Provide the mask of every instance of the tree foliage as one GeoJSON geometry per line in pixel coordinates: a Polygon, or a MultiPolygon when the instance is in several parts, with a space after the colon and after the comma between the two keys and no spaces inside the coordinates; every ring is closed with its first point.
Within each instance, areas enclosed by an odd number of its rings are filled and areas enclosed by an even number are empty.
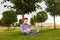
{"type": "Polygon", "coordinates": [[[22,20],[21,18],[17,24],[19,27],[22,23],[22,20]]]}
{"type": "Polygon", "coordinates": [[[0,26],[3,27],[10,26],[6,24],[5,24],[1,18],[0,22],[0,26]]]}
{"type": "Polygon", "coordinates": [[[38,12],[36,16],[36,17],[38,23],[45,22],[48,18],[48,16],[46,12],[44,11],[40,11],[42,12],[38,12]]]}
{"type": "MultiPolygon", "coordinates": [[[[36,10],[36,4],[35,6],[36,3],[42,1],[40,0],[4,0],[4,2],[9,1],[15,5],[12,7],[10,7],[16,9],[17,13],[20,14],[25,14],[36,10]]],[[[6,6],[7,6],[7,5],[6,4],[6,6]]]]}
{"type": "Polygon", "coordinates": [[[19,24],[22,24],[22,19],[20,19],[19,22],[19,24]]]}
{"type": "Polygon", "coordinates": [[[3,24],[2,20],[0,20],[0,26],[4,25],[3,24]]]}
{"type": "Polygon", "coordinates": [[[34,11],[36,11],[37,5],[36,3],[41,2],[41,0],[5,0],[4,1],[3,3],[7,1],[9,2],[10,1],[10,3],[13,3],[15,5],[13,7],[5,5],[7,6],[4,7],[8,7],[16,9],[16,13],[19,14],[23,15],[22,16],[22,23],[24,19],[24,14],[28,14],[34,11]],[[35,4],[36,4],[36,5],[35,6],[35,4]]]}
{"type": "Polygon", "coordinates": [[[30,21],[31,25],[35,25],[37,23],[41,23],[45,22],[48,18],[48,16],[46,12],[45,11],[41,11],[36,14],[38,15],[34,15],[31,19],[30,21]]]}
{"type": "Polygon", "coordinates": [[[60,17],[60,0],[47,0],[47,11],[50,12],[50,15],[55,16],[59,15],[60,17]]]}
{"type": "Polygon", "coordinates": [[[17,15],[14,11],[10,10],[12,11],[7,11],[3,12],[2,16],[3,14],[2,21],[3,19],[3,23],[4,23],[11,26],[11,24],[15,23],[16,21],[17,23],[17,15]]]}
{"type": "Polygon", "coordinates": [[[36,23],[36,16],[33,16],[30,20],[31,25],[35,25],[36,23]]]}

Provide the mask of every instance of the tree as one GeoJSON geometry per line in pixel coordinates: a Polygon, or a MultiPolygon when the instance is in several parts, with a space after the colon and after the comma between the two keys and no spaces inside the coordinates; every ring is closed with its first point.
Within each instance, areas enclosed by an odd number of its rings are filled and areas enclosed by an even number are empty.
{"type": "Polygon", "coordinates": [[[56,29],[56,25],[55,18],[56,16],[60,16],[60,0],[47,0],[47,5],[48,3],[47,7],[47,11],[50,12],[50,15],[53,16],[54,20],[54,29],[56,29]]]}
{"type": "MultiPolygon", "coordinates": [[[[24,14],[28,14],[32,12],[32,11],[36,11],[36,4],[35,6],[36,3],[42,1],[40,0],[4,0],[4,2],[9,1],[15,5],[13,7],[9,6],[7,7],[10,7],[16,9],[16,13],[19,14],[23,15],[22,16],[22,19],[24,19],[24,14]]],[[[7,5],[4,6],[6,7],[7,5]]]]}
{"type": "Polygon", "coordinates": [[[2,19],[3,23],[6,23],[4,24],[9,25],[8,27],[9,29],[9,26],[12,26],[10,25],[16,22],[17,22],[17,15],[14,11],[10,10],[12,11],[7,11],[3,12],[3,14],[1,15],[3,15],[2,19]]]}
{"type": "Polygon", "coordinates": [[[2,20],[0,20],[0,26],[4,25],[2,24],[2,20]]]}
{"type": "Polygon", "coordinates": [[[41,11],[37,13],[36,17],[37,21],[35,22],[40,23],[41,23],[41,29],[42,27],[42,23],[46,21],[48,18],[48,16],[46,12],[45,11],[41,11]]]}
{"type": "Polygon", "coordinates": [[[19,27],[22,23],[22,19],[20,19],[18,25],[19,27]]]}
{"type": "Polygon", "coordinates": [[[22,24],[22,19],[20,19],[19,22],[19,24],[22,24]]]}
{"type": "Polygon", "coordinates": [[[36,21],[35,18],[36,20],[35,16],[31,18],[30,21],[31,25],[34,26],[35,26],[36,21]]]}
{"type": "Polygon", "coordinates": [[[0,21],[0,25],[1,27],[5,26],[9,26],[4,23],[3,22],[2,18],[0,21]]]}

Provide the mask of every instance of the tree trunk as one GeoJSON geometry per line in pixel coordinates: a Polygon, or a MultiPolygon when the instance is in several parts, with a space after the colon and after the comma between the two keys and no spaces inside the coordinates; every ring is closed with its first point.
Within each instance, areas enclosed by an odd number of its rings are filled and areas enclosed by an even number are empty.
{"type": "Polygon", "coordinates": [[[14,25],[14,31],[16,29],[14,25]]]}
{"type": "Polygon", "coordinates": [[[42,21],[41,24],[41,30],[43,26],[42,25],[42,21]]]}
{"type": "Polygon", "coordinates": [[[9,25],[7,30],[9,31],[10,28],[9,25]]]}
{"type": "Polygon", "coordinates": [[[55,16],[54,17],[54,29],[56,29],[56,25],[55,16]]]}
{"type": "Polygon", "coordinates": [[[38,26],[39,28],[39,24],[38,22],[38,26]]]}
{"type": "Polygon", "coordinates": [[[9,23],[8,25],[7,28],[8,26],[7,30],[10,31],[10,29],[11,25],[9,23]]]}
{"type": "Polygon", "coordinates": [[[22,23],[24,20],[24,14],[22,14],[22,23]]]}

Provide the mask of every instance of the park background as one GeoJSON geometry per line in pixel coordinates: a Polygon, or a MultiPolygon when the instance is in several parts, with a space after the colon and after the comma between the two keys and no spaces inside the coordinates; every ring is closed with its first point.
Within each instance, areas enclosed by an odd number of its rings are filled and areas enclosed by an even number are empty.
{"type": "Polygon", "coordinates": [[[31,1],[27,0],[17,0],[19,1],[15,0],[0,0],[0,40],[60,40],[60,0],[29,0],[31,1]],[[20,31],[20,25],[22,22],[25,16],[26,17],[29,19],[28,25],[29,23],[32,29],[33,27],[33,30],[39,29],[40,31],[41,32],[37,35],[30,36],[28,35],[23,35],[20,31]],[[31,7],[29,6],[32,5],[31,7]]]}

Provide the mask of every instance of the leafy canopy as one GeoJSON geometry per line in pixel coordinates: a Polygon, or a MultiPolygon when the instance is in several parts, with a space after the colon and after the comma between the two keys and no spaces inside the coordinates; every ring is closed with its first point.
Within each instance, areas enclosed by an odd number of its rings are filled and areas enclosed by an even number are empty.
{"type": "Polygon", "coordinates": [[[44,11],[39,12],[37,13],[36,18],[37,20],[35,21],[39,22],[37,23],[44,22],[48,19],[48,16],[46,12],[44,11]]]}
{"type": "Polygon", "coordinates": [[[36,23],[36,16],[34,15],[30,20],[31,25],[35,25],[36,23]]]}
{"type": "Polygon", "coordinates": [[[36,23],[40,23],[45,22],[48,18],[48,16],[46,12],[45,11],[41,11],[36,14],[38,15],[34,15],[30,20],[31,25],[35,25],[36,23]]]}
{"type": "Polygon", "coordinates": [[[36,10],[36,5],[34,5],[42,0],[4,0],[4,2],[9,1],[15,5],[12,7],[10,7],[16,9],[17,13],[20,14],[26,14],[26,13],[30,14],[28,13],[36,10]]]}
{"type": "Polygon", "coordinates": [[[16,22],[17,22],[17,15],[14,11],[10,10],[12,11],[7,11],[3,12],[3,14],[1,15],[3,15],[2,19],[4,23],[10,25],[16,22]]]}
{"type": "Polygon", "coordinates": [[[47,0],[47,11],[50,12],[50,15],[55,16],[59,15],[60,17],[60,0],[47,0]]]}

